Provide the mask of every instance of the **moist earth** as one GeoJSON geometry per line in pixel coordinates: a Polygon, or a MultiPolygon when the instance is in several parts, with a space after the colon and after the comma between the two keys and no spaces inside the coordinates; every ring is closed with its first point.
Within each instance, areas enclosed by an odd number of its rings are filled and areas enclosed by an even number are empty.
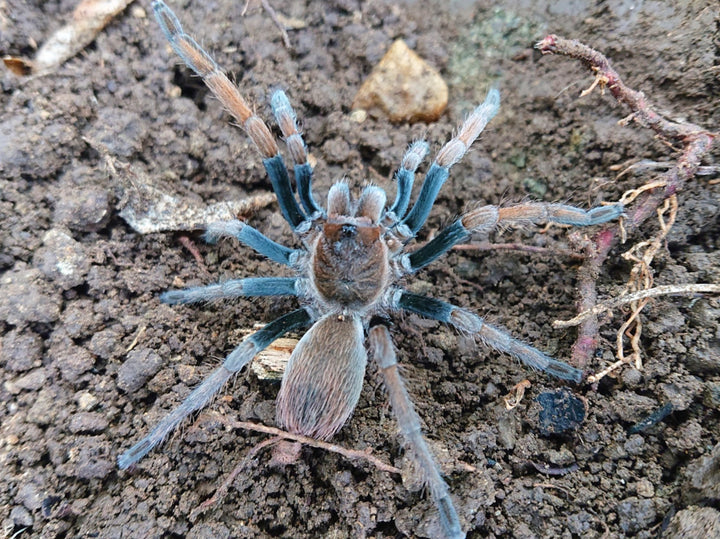
{"type": "MultiPolygon", "coordinates": [[[[169,50],[146,2],[134,3],[114,19],[89,47],[48,76],[21,80],[5,70],[0,76],[0,314],[1,352],[0,520],[5,537],[431,537],[437,534],[436,512],[405,453],[376,370],[370,366],[357,410],[333,442],[365,451],[404,470],[399,476],[321,449],[305,447],[295,465],[274,466],[269,450],[256,453],[220,503],[194,520],[189,516],[266,435],[225,428],[221,416],[273,425],[278,383],[241,373],[214,401],[132,469],[120,473],[115,460],[207,375],[256,323],[266,323],[296,306],[282,298],[172,308],[157,301],[162,290],[241,276],[288,275],[287,271],[232,241],[206,246],[198,233],[137,234],[117,214],[124,194],[96,143],[121,163],[130,163],[166,192],[200,205],[240,199],[270,190],[258,155],[222,108],[169,50]],[[197,246],[202,265],[185,245],[197,246]]],[[[269,94],[283,87],[297,110],[315,165],[318,199],[341,177],[357,189],[369,180],[394,194],[392,175],[410,141],[425,137],[435,153],[492,83],[501,88],[501,111],[466,158],[454,168],[419,239],[424,242],[475,200],[487,205],[526,200],[560,201],[590,208],[651,180],[656,172],[615,177],[627,164],[640,160],[673,161],[678,152],[638,126],[617,124],[630,112],[598,89],[579,99],[593,76],[575,60],[540,56],[531,46],[549,33],[580,39],[606,54],[625,81],[670,115],[716,131],[720,118],[720,21],[715,1],[431,2],[275,2],[276,10],[299,27],[289,31],[290,51],[260,2],[213,1],[169,3],[182,21],[236,81],[261,116],[270,119],[269,94]],[[442,73],[450,88],[449,108],[436,124],[393,124],[379,115],[358,123],[349,113],[354,94],[393,41],[399,37],[442,73]]],[[[642,369],[629,365],[596,385],[582,384],[567,389],[586,404],[585,420],[562,434],[540,428],[537,396],[564,385],[441,325],[412,315],[396,318],[392,331],[408,388],[470,537],[687,537],[720,533],[720,330],[718,297],[654,299],[643,312],[642,369]],[[526,378],[532,383],[518,406],[508,411],[503,397],[526,378]],[[672,412],[657,424],[633,427],[670,402],[672,412]]],[[[577,260],[565,254],[572,247],[567,229],[531,227],[492,234],[491,241],[548,248],[544,253],[475,249],[452,252],[411,279],[407,287],[467,307],[559,359],[568,359],[576,331],[552,329],[552,321],[575,315],[577,260]]],[[[720,199],[717,175],[695,177],[680,194],[678,218],[653,266],[655,284],[720,283],[720,199]]],[[[76,2],[0,2],[0,55],[28,56],[68,19],[76,2]]],[[[658,231],[651,221],[628,243],[613,250],[597,280],[601,298],[619,294],[631,268],[620,254],[658,231]]],[[[276,241],[295,245],[274,204],[248,216],[248,222],[276,241]]],[[[596,372],[614,361],[616,332],[628,312],[619,311],[602,327],[600,348],[589,368],[596,372]]],[[[704,164],[719,163],[716,149],[704,164]]]]}

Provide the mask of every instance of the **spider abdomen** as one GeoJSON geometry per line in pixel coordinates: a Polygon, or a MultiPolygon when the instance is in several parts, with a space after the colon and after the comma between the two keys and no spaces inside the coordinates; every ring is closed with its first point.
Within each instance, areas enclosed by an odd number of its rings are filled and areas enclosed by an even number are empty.
{"type": "Polygon", "coordinates": [[[367,355],[363,344],[364,338],[363,327],[359,316],[349,315],[328,314],[315,323],[298,343],[286,367],[276,405],[276,418],[279,426],[291,432],[319,439],[328,439],[340,429],[351,415],[358,401],[363,384],[367,355]]]}

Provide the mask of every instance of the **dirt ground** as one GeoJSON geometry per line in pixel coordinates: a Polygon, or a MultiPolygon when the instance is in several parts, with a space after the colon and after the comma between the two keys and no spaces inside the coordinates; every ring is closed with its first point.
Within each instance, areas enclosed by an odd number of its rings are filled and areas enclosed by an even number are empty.
{"type": "MultiPolygon", "coordinates": [[[[349,448],[364,449],[405,471],[397,476],[319,449],[305,448],[296,466],[272,467],[268,450],[257,454],[220,504],[193,522],[189,515],[265,435],[225,429],[216,414],[273,425],[277,384],[243,373],[216,401],[130,471],[118,472],[115,459],[189,392],[242,339],[242,330],[294,309],[293,300],[260,300],[208,306],[168,307],[157,300],[161,290],[238,276],[287,275],[287,271],[229,240],[209,247],[191,233],[208,271],[195,260],[179,233],[136,234],[119,216],[120,187],[88,140],[101,141],[115,158],[143,170],[161,189],[200,204],[240,198],[270,190],[257,154],[219,105],[168,49],[146,2],[136,2],[118,17],[84,51],[49,76],[23,81],[6,71],[0,73],[0,305],[1,361],[0,516],[4,537],[432,537],[437,533],[435,510],[412,473],[376,372],[370,367],[357,411],[333,441],[349,448]]],[[[539,56],[530,46],[550,32],[579,39],[606,53],[627,82],[672,116],[716,130],[720,124],[720,18],[714,1],[412,2],[274,2],[281,13],[304,23],[290,32],[291,52],[257,1],[242,16],[243,1],[219,0],[210,2],[169,2],[180,18],[236,80],[262,116],[270,118],[268,99],[271,89],[283,87],[296,107],[314,159],[320,200],[334,181],[344,176],[356,187],[369,179],[394,193],[391,177],[409,141],[425,136],[435,152],[494,81],[502,92],[502,110],[470,154],[453,169],[421,238],[431,236],[473,200],[486,204],[532,199],[595,206],[649,180],[652,175],[626,175],[616,183],[614,166],[638,159],[670,162],[678,154],[646,130],[617,124],[629,111],[598,91],[578,99],[593,77],[574,60],[539,56]],[[400,37],[442,73],[450,88],[449,108],[437,124],[393,125],[380,116],[358,124],[349,117],[353,94],[393,40],[400,37]]],[[[643,314],[644,369],[625,368],[616,376],[570,389],[587,403],[587,418],[575,431],[544,435],[539,425],[537,396],[563,385],[438,324],[410,316],[396,320],[393,332],[408,385],[469,537],[667,537],[720,536],[720,303],[717,297],[655,299],[643,314]],[[502,397],[526,377],[533,383],[519,406],[508,412],[502,397]],[[657,425],[635,432],[631,427],[670,402],[674,411],[657,425]],[[577,470],[559,475],[541,473],[534,463],[577,470]]],[[[417,275],[410,288],[467,307],[559,359],[568,359],[576,331],[552,329],[551,322],[575,315],[577,262],[556,251],[569,248],[568,230],[529,228],[492,235],[491,240],[549,247],[553,253],[456,251],[417,275]]],[[[720,188],[714,176],[697,176],[680,195],[678,219],[653,266],[656,284],[720,282],[720,188]]],[[[29,55],[68,19],[76,1],[0,1],[0,54],[29,55]]],[[[602,298],[618,294],[629,276],[622,246],[613,251],[598,280],[602,298]]],[[[274,204],[249,217],[249,222],[276,241],[294,244],[274,204]]],[[[620,313],[602,328],[603,343],[589,368],[596,372],[614,360],[615,333],[627,313],[620,313]]],[[[641,241],[658,230],[653,219],[630,242],[641,241]]],[[[720,162],[717,148],[706,164],[720,162]]]]}

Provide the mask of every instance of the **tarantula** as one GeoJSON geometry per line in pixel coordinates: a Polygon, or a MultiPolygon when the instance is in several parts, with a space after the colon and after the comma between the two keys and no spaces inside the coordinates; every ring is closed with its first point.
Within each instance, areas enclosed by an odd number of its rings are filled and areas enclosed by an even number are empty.
{"type": "Polygon", "coordinates": [[[283,215],[304,246],[296,250],[278,244],[238,219],[209,225],[205,237],[210,242],[229,235],[275,262],[291,267],[298,275],[291,278],[267,277],[238,279],[211,285],[164,292],[160,299],[167,304],[184,304],[244,296],[296,296],[302,307],[275,320],[244,340],[177,408],[164,418],[149,434],[119,457],[119,468],[126,469],[147,454],[192,413],[206,405],[225,383],[271,342],[290,330],[311,325],[293,352],[285,370],[277,400],[276,417],[279,426],[291,432],[321,439],[331,438],[347,421],[359,400],[368,356],[364,344],[366,333],[409,453],[416,460],[439,512],[442,533],[451,538],[464,537],[449,490],[421,432],[420,422],[402,381],[389,332],[381,319],[399,311],[411,312],[452,325],[535,368],[562,379],[579,382],[583,374],[578,369],[550,357],[489,324],[473,313],[440,300],[407,292],[397,282],[424,267],[476,232],[487,232],[498,226],[546,221],[581,226],[603,223],[621,216],[623,209],[619,203],[586,210],[562,204],[526,203],[504,207],[486,206],[468,211],[421,248],[406,253],[406,247],[422,227],[453,164],[459,161],[499,109],[500,93],[491,88],[484,102],[469,115],[455,136],[438,153],[425,176],[416,201],[408,212],[415,172],[429,149],[425,141],[414,142],[408,149],[397,172],[397,191],[394,202],[388,207],[383,189],[368,185],[355,200],[344,182],[335,183],[329,190],[326,209],[316,202],[311,187],[312,171],[292,107],[283,91],[275,91],[271,99],[272,110],[294,164],[297,199],[276,141],[266,124],[253,111],[213,59],[183,30],[177,16],[161,1],[154,1],[153,8],[160,27],[176,53],[197,74],[245,130],[261,154],[283,215]]]}

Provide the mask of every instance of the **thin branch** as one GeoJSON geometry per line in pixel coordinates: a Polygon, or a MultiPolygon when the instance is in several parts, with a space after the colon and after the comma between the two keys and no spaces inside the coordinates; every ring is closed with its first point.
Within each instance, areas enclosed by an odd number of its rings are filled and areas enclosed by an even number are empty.
{"type": "Polygon", "coordinates": [[[221,501],[227,494],[230,487],[240,473],[249,465],[251,461],[260,451],[266,447],[276,444],[280,440],[277,438],[269,438],[253,447],[243,459],[232,471],[213,495],[191,511],[189,518],[191,522],[195,521],[199,515],[203,513],[221,501]]]}
{"type": "Polygon", "coordinates": [[[562,256],[574,259],[584,259],[582,255],[566,249],[541,247],[522,244],[520,243],[493,243],[485,241],[476,243],[460,244],[453,246],[452,250],[465,251],[477,251],[506,250],[517,251],[543,255],[558,256],[562,256]]]}
{"type": "Polygon", "coordinates": [[[350,449],[334,444],[314,439],[309,437],[288,432],[278,428],[250,422],[238,421],[230,419],[218,414],[219,419],[226,425],[232,428],[237,428],[259,432],[275,436],[281,438],[295,441],[305,445],[340,454],[351,460],[364,460],[369,462],[382,471],[390,473],[402,474],[400,469],[384,462],[371,454],[369,450],[362,451],[350,449]]]}
{"type": "MultiPolygon", "coordinates": [[[[656,185],[638,192],[633,207],[627,210],[626,216],[621,225],[607,225],[592,239],[595,243],[594,254],[588,257],[580,269],[580,311],[588,311],[596,296],[596,282],[599,271],[610,250],[625,233],[633,233],[649,218],[656,213],[657,209],[665,200],[682,190],[686,183],[698,173],[702,157],[709,151],[717,134],[690,123],[670,121],[655,111],[648,103],[643,93],[628,88],[603,54],[575,40],[568,40],[555,35],[549,35],[535,46],[544,54],[558,54],[580,60],[595,73],[595,80],[589,90],[599,86],[601,90],[607,88],[616,99],[630,108],[631,113],[628,118],[654,131],[663,139],[679,143],[682,147],[681,154],[673,167],[660,177],[656,185]]],[[[591,312],[581,323],[571,361],[578,365],[586,365],[594,355],[599,337],[599,324],[596,314],[591,312]]]]}
{"type": "Polygon", "coordinates": [[[553,322],[553,327],[558,328],[562,328],[576,326],[590,317],[606,312],[610,312],[620,306],[632,302],[655,297],[670,295],[693,295],[701,293],[720,293],[720,285],[714,284],[687,284],[685,285],[663,285],[648,289],[644,289],[637,292],[609,300],[599,303],[592,308],[582,312],[574,318],[564,321],[559,320],[553,322]]]}

